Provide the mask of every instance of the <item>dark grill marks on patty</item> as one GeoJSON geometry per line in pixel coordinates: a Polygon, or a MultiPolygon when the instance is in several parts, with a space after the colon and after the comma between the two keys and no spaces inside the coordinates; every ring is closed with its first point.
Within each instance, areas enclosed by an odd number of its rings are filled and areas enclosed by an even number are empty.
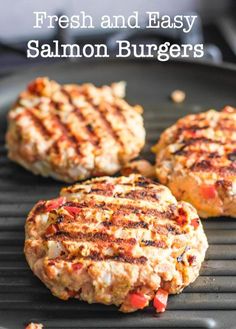
{"type": "MultiPolygon", "coordinates": [[[[129,127],[128,123],[124,114],[121,109],[122,105],[120,106],[116,104],[116,100],[114,98],[114,102],[113,104],[106,102],[103,103],[104,107],[93,105],[94,109],[98,111],[99,111],[100,115],[104,118],[106,122],[110,127],[117,137],[119,142],[123,146],[125,146],[113,126],[112,122],[107,118],[107,114],[108,112],[113,113],[113,115],[116,121],[119,121],[119,123],[123,123],[124,129],[133,135],[133,134],[129,127]]],[[[84,91],[83,95],[84,95],[89,103],[92,103],[92,100],[87,91],[84,91]]],[[[126,103],[123,99],[119,101],[123,103],[126,103]]]]}
{"type": "MultiPolygon", "coordinates": [[[[166,241],[167,236],[181,234],[181,231],[177,223],[170,224],[170,220],[175,220],[177,215],[177,206],[172,204],[166,204],[164,210],[158,210],[154,205],[161,200],[158,196],[166,190],[158,184],[156,185],[150,180],[139,176],[130,185],[126,185],[121,182],[119,189],[115,181],[107,179],[88,182],[90,189],[86,190],[86,184],[82,185],[79,191],[81,200],[67,201],[57,210],[60,220],[54,219],[58,229],[53,234],[44,236],[44,239],[48,241],[57,241],[61,243],[65,242],[64,246],[67,250],[66,244],[72,242],[79,242],[78,249],[71,253],[69,249],[62,257],[74,257],[86,259],[101,260],[109,260],[140,264],[147,261],[143,258],[132,257],[132,250],[136,245],[142,248],[151,247],[164,249],[168,247],[166,241]],[[88,253],[86,256],[81,252],[87,241],[93,244],[89,246],[88,253]],[[74,215],[67,212],[66,207],[78,208],[79,212],[75,211],[74,215]],[[122,238],[127,236],[123,230],[132,230],[131,238],[122,238]],[[150,230],[149,239],[142,239],[147,233],[140,230],[150,230]],[[168,219],[167,224],[158,222],[159,218],[168,219]],[[115,236],[114,232],[121,230],[121,238],[115,236]],[[106,252],[107,248],[111,248],[112,252],[108,257],[106,252]],[[130,214],[134,214],[137,218],[129,218],[130,214]],[[116,189],[122,191],[123,184],[123,192],[115,193],[116,189]],[[147,201],[143,204],[140,204],[136,201],[147,201]],[[141,236],[137,233],[138,238],[136,238],[136,230],[140,232],[141,236]],[[127,202],[120,202],[123,197],[127,202]],[[128,200],[135,200],[136,202],[130,201],[128,200]]],[[[73,196],[75,189],[71,187],[65,191],[73,196]]]]}
{"type": "Polygon", "coordinates": [[[163,192],[163,187],[158,185],[154,185],[150,186],[148,181],[138,181],[135,186],[129,185],[124,186],[131,186],[126,193],[126,191],[120,192],[115,192],[115,185],[107,182],[100,182],[92,186],[90,191],[88,193],[83,187],[77,188],[72,188],[67,189],[67,193],[71,193],[72,194],[80,192],[84,193],[86,195],[90,195],[94,194],[97,195],[114,197],[116,199],[125,199],[145,201],[155,202],[159,200],[159,193],[163,192]]]}
{"type": "MultiPolygon", "coordinates": [[[[123,151],[126,147],[122,140],[122,133],[121,136],[115,126],[119,121],[118,127],[122,123],[125,130],[129,129],[128,124],[124,126],[125,118],[119,109],[116,105],[107,103],[103,100],[103,110],[100,105],[94,105],[91,98],[88,96],[88,92],[85,92],[84,88],[79,88],[79,92],[86,97],[87,106],[91,107],[91,111],[95,112],[101,127],[101,133],[99,133],[97,127],[91,121],[90,115],[85,114],[82,109],[74,105],[73,96],[70,92],[63,87],[61,87],[59,91],[63,93],[73,110],[67,114],[74,114],[78,119],[82,128],[86,132],[86,136],[82,138],[79,133],[74,134],[70,126],[70,122],[66,123],[62,121],[60,117],[61,105],[66,104],[65,101],[59,102],[54,101],[51,96],[51,101],[50,105],[53,109],[48,113],[46,113],[45,120],[51,120],[53,127],[47,128],[42,117],[41,119],[37,114],[37,110],[40,114],[40,101],[36,107],[31,109],[24,108],[25,110],[23,114],[19,114],[19,116],[29,116],[34,125],[45,140],[49,140],[53,138],[54,134],[53,126],[61,133],[48,150],[48,153],[53,152],[56,154],[60,154],[60,150],[59,143],[65,139],[71,147],[74,148],[75,152],[79,157],[83,157],[80,145],[87,141],[97,148],[101,147],[103,138],[102,131],[108,133],[123,151]],[[113,123],[107,115],[110,110],[113,115],[113,123]]],[[[33,93],[38,97],[40,97],[40,93],[32,90],[33,93]]]]}
{"type": "Polygon", "coordinates": [[[146,263],[148,260],[145,256],[135,257],[134,257],[127,253],[127,254],[120,252],[116,254],[109,256],[111,255],[104,255],[97,251],[91,251],[89,255],[85,256],[79,256],[75,255],[71,256],[65,254],[53,259],[53,263],[54,263],[62,259],[66,261],[70,261],[74,259],[81,260],[79,259],[88,260],[92,260],[97,262],[100,261],[113,261],[126,263],[133,264],[138,264],[142,265],[146,263]]]}
{"type": "MultiPolygon", "coordinates": [[[[86,132],[87,130],[88,137],[88,141],[94,145],[94,146],[99,147],[100,143],[100,141],[91,123],[86,123],[85,126],[86,132]]],[[[78,109],[80,108],[75,108],[77,109],[73,112],[76,116],[80,122],[86,122],[86,118],[83,113],[78,109]]]]}
{"type": "Polygon", "coordinates": [[[209,159],[215,159],[223,157],[218,153],[215,151],[216,152],[211,152],[204,150],[196,150],[186,149],[184,150],[179,150],[174,153],[176,155],[183,156],[187,157],[192,155],[195,154],[199,157],[204,156],[204,158],[209,159]]]}
{"type": "MultiPolygon", "coordinates": [[[[182,126],[178,127],[176,136],[175,137],[177,138],[181,136],[185,131],[189,132],[189,131],[194,133],[199,131],[199,134],[204,133],[204,130],[211,128],[212,128],[216,131],[234,131],[236,130],[236,126],[233,121],[228,118],[221,118],[220,121],[218,121],[214,127],[208,124],[206,125],[199,125],[198,122],[196,122],[188,126],[182,126]]],[[[203,135],[201,138],[204,137],[203,135]]]]}
{"type": "Polygon", "coordinates": [[[62,230],[68,226],[66,225],[73,225],[73,223],[88,224],[92,223],[96,224],[100,224],[104,227],[108,228],[115,227],[121,227],[124,229],[152,229],[152,231],[157,233],[161,235],[166,235],[170,234],[177,235],[184,233],[182,232],[177,225],[171,225],[170,223],[166,224],[159,224],[154,220],[148,223],[140,219],[139,221],[129,220],[124,216],[129,214],[128,211],[125,215],[124,212],[119,210],[113,212],[110,218],[101,222],[95,219],[95,216],[91,218],[86,216],[87,209],[90,210],[90,208],[83,208],[85,213],[84,214],[82,210],[78,215],[73,218],[65,213],[58,216],[56,220],[56,224],[62,224],[61,228],[62,230]]]}
{"type": "MultiPolygon", "coordinates": [[[[120,118],[123,123],[127,124],[127,121],[125,116],[118,106],[115,104],[114,107],[114,111],[116,114],[116,116],[120,118]]],[[[123,99],[122,102],[124,101],[123,99]]]]}
{"type": "Polygon", "coordinates": [[[193,125],[185,126],[178,127],[176,136],[175,137],[177,138],[185,132],[185,131],[196,132],[200,130],[204,130],[209,128],[209,125],[206,125],[200,126],[196,124],[191,124],[193,125]]]}
{"type": "Polygon", "coordinates": [[[210,161],[206,160],[202,160],[202,161],[197,162],[191,167],[189,168],[193,171],[212,171],[213,169],[213,167],[210,161]]]}
{"type": "Polygon", "coordinates": [[[114,130],[112,125],[104,113],[105,112],[100,111],[100,107],[98,106],[93,106],[93,109],[99,114],[100,118],[102,121],[106,129],[114,140],[120,145],[122,149],[125,147],[124,143],[122,141],[116,131],[114,130]]]}
{"type": "Polygon", "coordinates": [[[108,202],[100,201],[96,200],[96,204],[93,200],[87,200],[89,201],[85,201],[77,202],[69,201],[64,205],[69,206],[71,206],[81,208],[87,208],[91,209],[102,208],[103,210],[107,210],[118,211],[122,214],[128,214],[133,213],[137,215],[143,215],[156,216],[160,218],[166,218],[174,220],[176,216],[173,205],[168,206],[167,210],[162,211],[152,208],[143,207],[135,205],[129,204],[120,204],[108,202]]]}
{"type": "Polygon", "coordinates": [[[136,244],[136,240],[132,238],[128,239],[115,238],[115,237],[106,233],[100,232],[96,232],[92,233],[92,232],[87,233],[79,232],[73,232],[59,231],[53,235],[49,237],[45,237],[46,240],[68,241],[89,241],[93,242],[110,243],[123,244],[134,245],[136,244]]]}
{"type": "Polygon", "coordinates": [[[81,157],[82,155],[80,149],[80,143],[84,141],[80,139],[74,135],[69,126],[62,121],[58,113],[60,111],[57,109],[58,103],[51,101],[50,107],[51,105],[55,109],[53,114],[52,110],[47,118],[49,120],[53,123],[49,130],[44,123],[44,119],[40,118],[36,113],[40,111],[39,104],[35,108],[29,109],[25,109],[25,113],[19,115],[22,116],[28,115],[29,116],[40,133],[45,140],[52,139],[54,135],[54,129],[61,132],[60,133],[59,137],[53,142],[51,146],[47,151],[48,154],[52,151],[59,155],[60,151],[59,142],[66,140],[70,146],[74,148],[76,154],[81,157]]]}
{"type": "MultiPolygon", "coordinates": [[[[173,144],[176,140],[179,143],[183,144],[178,151],[173,152],[173,155],[178,155],[188,157],[193,154],[197,157],[204,156],[206,161],[209,157],[211,159],[219,159],[219,162],[223,162],[227,153],[229,153],[229,149],[233,149],[233,145],[236,144],[236,140],[232,140],[232,132],[236,130],[235,120],[229,115],[235,113],[235,111],[230,111],[230,112],[223,110],[222,112],[216,113],[212,112],[207,115],[203,113],[184,118],[179,121],[176,126],[176,131],[174,135],[173,144]],[[225,149],[224,155],[214,152],[210,152],[208,144],[217,144],[221,146],[221,150],[225,149]],[[207,137],[213,135],[214,136],[209,138],[207,137]]],[[[205,164],[199,164],[199,169],[202,165],[202,169],[209,170],[205,164]]],[[[231,162],[231,157],[229,154],[228,158],[231,162]]],[[[224,173],[226,169],[222,169],[224,173]]]]}
{"type": "Polygon", "coordinates": [[[123,254],[122,253],[117,255],[111,256],[104,256],[94,251],[94,252],[90,253],[92,254],[83,258],[86,259],[90,259],[96,261],[103,261],[107,260],[123,262],[133,264],[144,264],[147,262],[147,258],[143,256],[139,257],[133,257],[129,255],[123,254]]]}
{"type": "Polygon", "coordinates": [[[141,243],[144,246],[150,246],[160,248],[165,248],[167,247],[165,242],[160,240],[161,241],[146,240],[142,240],[141,243]]]}
{"type": "Polygon", "coordinates": [[[160,199],[159,198],[157,192],[152,190],[140,189],[139,190],[135,189],[136,190],[132,190],[126,193],[117,193],[116,192],[115,197],[129,199],[136,200],[151,201],[155,202],[160,199]]]}
{"type": "MultiPolygon", "coordinates": [[[[126,257],[130,257],[130,254],[133,247],[138,244],[141,247],[152,247],[164,249],[168,247],[166,243],[163,239],[162,235],[166,236],[168,234],[164,231],[165,232],[152,231],[152,240],[142,240],[138,241],[134,238],[130,238],[126,239],[122,238],[117,238],[113,235],[99,231],[89,232],[85,233],[80,231],[74,232],[60,230],[60,225],[58,231],[52,235],[43,237],[47,241],[70,242],[78,242],[82,243],[90,242],[94,243],[94,247],[90,248],[88,257],[90,257],[91,253],[93,249],[97,249],[100,251],[99,256],[99,260],[104,258],[103,254],[104,254],[108,247],[113,248],[113,252],[116,253],[115,249],[123,252],[126,257]]],[[[74,251],[72,254],[79,258],[80,248],[78,248],[78,252],[74,253],[74,251]]],[[[132,227],[137,230],[139,227],[138,225],[137,227],[132,227]]],[[[121,227],[125,228],[125,224],[121,227]]],[[[175,234],[173,230],[171,234],[175,234]]],[[[117,261],[120,259],[116,259],[117,261]]]]}
{"type": "MultiPolygon", "coordinates": [[[[82,140],[78,140],[78,137],[73,135],[72,131],[70,129],[67,124],[63,123],[59,116],[59,114],[54,113],[53,115],[51,111],[49,118],[48,116],[48,119],[52,121],[52,125],[51,129],[48,129],[45,124],[43,119],[42,119],[37,115],[37,111],[41,110],[37,107],[36,107],[32,109],[25,109],[23,116],[28,115],[30,116],[35,126],[40,132],[43,138],[47,140],[53,138],[54,133],[54,129],[56,129],[60,131],[60,136],[58,137],[47,151],[49,153],[53,150],[54,152],[58,154],[60,152],[60,148],[58,144],[61,141],[66,140],[71,147],[73,147],[77,155],[80,156],[82,155],[80,151],[79,144],[82,140]]],[[[51,102],[54,107],[56,108],[56,104],[52,102],[51,102]]]]}
{"type": "Polygon", "coordinates": [[[113,192],[115,187],[114,184],[108,183],[101,183],[97,184],[93,187],[92,187],[90,192],[88,193],[86,193],[86,195],[91,194],[101,195],[106,196],[113,196],[113,192]]]}
{"type": "Polygon", "coordinates": [[[145,185],[147,181],[138,175],[131,178],[125,177],[121,179],[113,178],[94,179],[83,184],[78,184],[74,187],[82,187],[76,196],[72,186],[69,194],[67,188],[63,189],[60,198],[40,203],[36,206],[34,214],[49,212],[48,222],[44,229],[44,233],[39,235],[43,240],[43,244],[48,250],[48,258],[53,257],[55,249],[56,251],[54,261],[79,262],[88,264],[92,261],[97,262],[116,262],[141,265],[153,260],[149,253],[161,252],[161,248],[165,254],[167,249],[172,247],[175,235],[189,233],[177,222],[180,205],[171,200],[171,194],[158,184],[145,185]],[[138,182],[143,184],[146,186],[135,186],[138,182]],[[134,183],[126,185],[122,183],[134,183]],[[50,210],[46,211],[48,206],[50,210]]]}
{"type": "MultiPolygon", "coordinates": [[[[107,112],[107,110],[102,112],[100,106],[96,105],[95,106],[92,102],[92,99],[89,97],[87,92],[81,90],[83,96],[85,97],[87,102],[92,109],[98,114],[101,121],[103,125],[106,130],[110,135],[122,148],[122,150],[125,146],[116,131],[113,127],[111,122],[108,119],[106,114],[107,112]]],[[[65,88],[61,88],[62,92],[67,96],[70,104],[75,108],[72,97],[69,91],[68,92],[65,88]]],[[[95,136],[98,138],[98,135],[95,136]]],[[[107,103],[106,106],[108,105],[107,103]]]]}
{"type": "MultiPolygon", "coordinates": [[[[203,137],[195,137],[197,138],[192,138],[186,139],[182,141],[178,141],[182,144],[184,144],[178,150],[172,153],[174,155],[179,155],[183,153],[181,152],[185,152],[187,147],[197,144],[202,144],[200,145],[207,144],[215,144],[224,145],[224,143],[220,141],[216,140],[213,140],[209,138],[203,137]]],[[[192,152],[190,149],[189,152],[192,152]]]]}
{"type": "MultiPolygon", "coordinates": [[[[76,207],[82,210],[79,214],[79,218],[78,221],[88,222],[88,219],[83,215],[83,209],[86,213],[87,210],[95,210],[97,209],[103,211],[103,210],[112,211],[112,216],[110,220],[101,222],[106,228],[113,225],[119,227],[119,226],[127,228],[140,228],[149,229],[149,224],[140,219],[137,223],[137,221],[126,220],[128,219],[124,216],[128,216],[132,213],[138,216],[139,219],[140,215],[148,216],[152,216],[165,219],[166,218],[175,221],[176,217],[176,207],[172,205],[168,206],[165,211],[160,211],[156,209],[152,208],[134,206],[127,204],[119,204],[100,202],[96,202],[96,204],[92,201],[86,201],[76,202],[68,201],[62,206],[76,207]]],[[[157,229],[161,230],[166,229],[170,232],[171,231],[176,233],[174,234],[178,234],[178,230],[174,227],[169,224],[165,227],[161,229],[161,224],[156,225],[153,222],[153,226],[157,229]]],[[[74,221],[77,219],[70,216],[68,217],[69,223],[74,221]]]]}
{"type": "MultiPolygon", "coordinates": [[[[139,176],[137,180],[136,180],[132,183],[122,183],[123,186],[128,187],[134,187],[132,188],[139,187],[144,187],[148,189],[149,190],[154,190],[155,188],[156,193],[160,193],[163,189],[163,186],[156,182],[148,178],[141,176],[139,176]]],[[[72,186],[67,188],[67,193],[76,193],[85,191],[83,186],[72,186]]],[[[104,187],[107,183],[107,179],[99,179],[99,185],[104,183],[104,187]]],[[[89,181],[84,183],[84,186],[89,185],[90,185],[89,181]]],[[[98,184],[93,184],[93,189],[96,185],[98,184]]]]}
{"type": "Polygon", "coordinates": [[[140,243],[142,247],[146,247],[150,246],[164,249],[168,247],[165,242],[161,240],[156,241],[150,240],[142,240],[141,242],[137,242],[134,238],[125,239],[121,238],[116,238],[113,236],[106,233],[98,232],[91,232],[87,233],[79,232],[66,232],[60,231],[48,237],[43,238],[48,241],[53,241],[82,242],[91,242],[95,243],[94,248],[99,250],[99,252],[91,249],[90,248],[89,255],[85,256],[80,255],[81,251],[79,247],[78,252],[70,254],[63,254],[62,257],[67,259],[71,257],[77,257],[85,259],[91,259],[99,261],[104,260],[111,260],[132,263],[146,263],[146,257],[133,257],[131,254],[131,249],[138,243],[140,243]],[[119,250],[117,253],[113,250],[115,255],[109,256],[103,254],[104,250],[108,247],[112,247],[116,249],[116,244],[119,250]]]}
{"type": "Polygon", "coordinates": [[[214,172],[218,173],[222,175],[226,175],[235,174],[236,172],[236,164],[235,166],[232,162],[230,165],[226,166],[215,166],[210,162],[212,161],[203,160],[202,161],[195,163],[190,169],[193,171],[201,171],[210,172],[214,172]]]}
{"type": "Polygon", "coordinates": [[[147,201],[151,201],[155,202],[160,199],[159,195],[158,195],[162,190],[155,187],[150,187],[152,186],[144,188],[143,187],[133,188],[127,191],[122,192],[118,192],[114,194],[114,197],[117,198],[124,198],[134,200],[147,201]]]}
{"type": "Polygon", "coordinates": [[[46,140],[50,139],[52,135],[51,131],[48,130],[41,119],[39,118],[35,112],[34,108],[29,108],[31,109],[26,109],[24,113],[20,113],[17,117],[16,120],[19,120],[20,118],[28,116],[31,120],[38,131],[46,140]]]}
{"type": "Polygon", "coordinates": [[[148,229],[149,227],[148,223],[147,223],[143,221],[131,221],[123,220],[118,216],[117,215],[118,219],[114,220],[113,219],[110,221],[106,221],[102,222],[103,226],[105,227],[109,227],[113,226],[126,228],[130,229],[134,228],[135,229],[140,228],[144,229],[148,229]]]}
{"type": "Polygon", "coordinates": [[[155,187],[158,186],[162,188],[160,184],[154,181],[149,178],[143,177],[144,176],[139,176],[137,180],[135,180],[135,186],[144,187],[151,186],[149,185],[154,185],[155,187]]]}
{"type": "MultiPolygon", "coordinates": [[[[128,204],[122,203],[118,204],[116,201],[120,194],[113,197],[112,202],[110,200],[110,193],[113,193],[116,184],[108,181],[91,184],[91,190],[85,194],[81,201],[67,201],[57,210],[60,221],[55,218],[57,225],[57,231],[50,235],[44,235],[45,241],[52,241],[65,242],[64,248],[67,250],[66,243],[75,242],[79,242],[78,249],[71,253],[69,249],[66,253],[61,255],[62,258],[71,257],[96,260],[97,261],[110,260],[138,264],[143,264],[148,260],[144,257],[136,257],[132,256],[132,249],[137,245],[142,248],[149,247],[167,249],[166,237],[170,234],[176,235],[181,233],[175,224],[170,224],[169,220],[175,219],[177,206],[173,205],[166,205],[166,209],[162,211],[155,208],[151,208],[147,205],[128,204]],[[128,229],[137,230],[150,230],[150,239],[142,239],[144,232],[142,233],[140,238],[136,239],[136,233],[130,238],[123,238],[121,233],[121,238],[115,236],[113,232],[116,232],[116,228],[124,230],[128,229]],[[63,207],[75,207],[81,210],[73,216],[63,211],[63,207]],[[87,242],[93,243],[89,247],[87,256],[82,253],[83,246],[87,242]],[[97,209],[99,213],[101,210],[101,216],[89,213],[93,220],[87,219],[87,213],[97,209]],[[134,213],[138,217],[136,221],[129,219],[130,214],[134,213]],[[160,218],[168,219],[167,224],[162,224],[157,221],[160,218]],[[101,201],[94,198],[97,194],[106,198],[101,201]],[[154,220],[145,221],[146,216],[154,216],[154,220]],[[112,248],[112,254],[106,255],[107,248],[112,248]],[[108,212],[103,220],[102,215],[106,209],[108,212]],[[86,200],[88,193],[91,198],[86,200]],[[144,220],[142,220],[141,215],[144,216],[144,220]],[[106,201],[107,193],[109,197],[106,201]]],[[[141,201],[145,200],[149,202],[149,193],[158,193],[159,184],[156,192],[154,184],[149,190],[147,185],[146,189],[138,187],[139,190],[124,191],[124,195],[121,196],[141,201]]],[[[155,194],[152,201],[157,202],[158,199],[155,194]]]]}
{"type": "Polygon", "coordinates": [[[99,136],[96,134],[96,130],[94,129],[92,124],[91,124],[90,120],[87,120],[86,116],[85,116],[80,108],[75,106],[71,95],[65,88],[61,87],[61,91],[67,98],[69,103],[72,107],[73,109],[72,113],[75,114],[79,121],[84,123],[86,131],[87,131],[88,139],[89,142],[96,146],[99,146],[101,141],[99,136]]]}
{"type": "Polygon", "coordinates": [[[122,212],[117,211],[119,212],[114,212],[111,218],[111,220],[105,221],[102,222],[103,226],[107,227],[111,227],[113,226],[117,227],[121,227],[125,229],[139,229],[137,228],[146,229],[151,229],[152,231],[157,233],[161,235],[167,235],[170,233],[176,235],[180,234],[182,233],[177,226],[176,226],[169,224],[163,224],[163,225],[156,222],[156,220],[152,220],[148,223],[142,220],[136,221],[127,220],[123,215],[122,212]]]}
{"type": "MultiPolygon", "coordinates": [[[[133,136],[135,136],[134,135],[129,126],[127,120],[125,116],[119,107],[114,103],[115,104],[106,103],[106,106],[98,108],[102,114],[103,112],[106,117],[108,112],[112,113],[115,119],[115,120],[119,121],[119,125],[122,124],[123,128],[124,129],[128,132],[127,133],[133,136]]],[[[111,125],[112,126],[113,126],[113,122],[111,121],[109,121],[111,125]]],[[[119,137],[119,130],[117,134],[119,137]]],[[[123,99],[122,102],[125,102],[123,99]]],[[[123,145],[122,139],[121,142],[123,145]]]]}
{"type": "Polygon", "coordinates": [[[232,141],[230,132],[236,130],[235,122],[229,118],[225,118],[223,112],[221,117],[220,117],[215,121],[211,122],[212,118],[204,118],[210,122],[201,126],[197,120],[192,121],[193,123],[189,126],[181,125],[180,121],[176,134],[178,143],[183,145],[176,151],[171,154],[174,156],[181,156],[195,160],[193,165],[187,169],[196,172],[213,172],[223,176],[228,176],[236,174],[236,168],[234,164],[236,159],[236,154],[234,150],[236,142],[232,141]],[[209,138],[205,135],[209,128],[217,136],[224,131],[223,138],[220,140],[218,136],[217,139],[213,137],[209,138]],[[198,135],[189,135],[189,138],[184,135],[184,131],[190,131],[194,132],[198,131],[198,135]],[[216,144],[211,151],[211,144],[216,144]],[[216,145],[219,145],[219,151],[214,149],[216,149],[216,145]]]}
{"type": "MultiPolygon", "coordinates": [[[[80,156],[82,155],[81,153],[79,143],[80,145],[81,140],[79,140],[77,136],[74,136],[71,130],[67,124],[63,123],[59,116],[60,115],[54,115],[52,119],[57,127],[61,131],[61,135],[53,145],[56,149],[60,149],[59,148],[58,142],[65,139],[74,149],[76,153],[80,156]]],[[[49,151],[50,153],[50,150],[49,151]]]]}

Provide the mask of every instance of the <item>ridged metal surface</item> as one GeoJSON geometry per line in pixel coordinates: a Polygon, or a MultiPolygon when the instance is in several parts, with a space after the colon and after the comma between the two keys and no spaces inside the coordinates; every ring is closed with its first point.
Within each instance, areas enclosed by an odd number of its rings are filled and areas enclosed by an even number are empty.
{"type": "MultiPolygon", "coordinates": [[[[131,91],[128,95],[131,101],[143,104],[145,108],[145,125],[148,133],[146,146],[143,154],[146,158],[153,159],[149,151],[151,145],[155,143],[162,130],[170,125],[179,117],[187,113],[199,111],[204,107],[210,106],[210,99],[214,99],[214,88],[202,98],[203,107],[198,102],[194,101],[181,106],[175,106],[169,102],[167,97],[171,88],[184,86],[194,100],[197,96],[192,89],[199,93],[201,89],[201,81],[192,80],[188,85],[187,76],[192,65],[177,63],[164,66],[155,65],[151,62],[142,66],[136,63],[104,64],[95,64],[82,67],[78,64],[64,65],[60,67],[43,68],[39,70],[34,70],[0,82],[0,94],[2,107],[0,117],[0,126],[1,130],[0,141],[0,328],[17,329],[32,321],[43,323],[48,328],[173,328],[236,328],[236,220],[227,218],[211,219],[203,222],[210,245],[207,256],[202,268],[200,277],[180,295],[170,297],[167,311],[160,316],[155,315],[154,310],[150,307],[142,312],[125,315],[117,312],[116,307],[108,307],[97,304],[90,305],[75,300],[64,302],[52,296],[40,281],[32,274],[27,265],[23,254],[24,232],[24,224],[27,213],[36,201],[56,196],[62,184],[53,180],[34,176],[8,160],[4,146],[4,137],[6,122],[5,118],[7,108],[19,91],[33,76],[45,74],[66,81],[75,81],[78,74],[80,82],[93,80],[94,72],[102,70],[103,74],[102,78],[96,77],[95,82],[102,83],[122,78],[128,80],[131,91]]],[[[202,74],[202,79],[207,79],[209,69],[218,77],[220,73],[222,82],[228,81],[227,91],[221,91],[221,82],[215,82],[215,94],[219,97],[218,102],[219,106],[228,99],[236,101],[233,85],[235,81],[236,73],[231,70],[194,66],[192,70],[193,74],[202,74]]]]}

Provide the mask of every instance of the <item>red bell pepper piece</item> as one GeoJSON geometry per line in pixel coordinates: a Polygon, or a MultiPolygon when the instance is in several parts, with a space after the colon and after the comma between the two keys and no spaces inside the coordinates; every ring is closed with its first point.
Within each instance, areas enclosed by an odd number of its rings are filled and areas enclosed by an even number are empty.
{"type": "Polygon", "coordinates": [[[45,235],[48,236],[55,234],[57,231],[57,226],[54,224],[52,224],[48,226],[45,232],[45,235]]]}
{"type": "Polygon", "coordinates": [[[160,313],[165,311],[167,304],[168,296],[168,292],[161,288],[159,288],[154,298],[153,302],[154,308],[155,306],[156,311],[160,313]]]}
{"type": "Polygon", "coordinates": [[[143,309],[146,305],[147,307],[148,302],[147,298],[142,294],[138,293],[131,293],[129,297],[131,306],[136,309],[143,309]]]}
{"type": "Polygon", "coordinates": [[[46,204],[45,208],[46,212],[49,212],[53,210],[57,209],[64,203],[65,199],[64,197],[58,197],[60,198],[53,199],[49,201],[46,202],[46,204]]]}
{"type": "Polygon", "coordinates": [[[83,264],[79,262],[75,263],[73,263],[72,266],[73,271],[79,271],[83,266],[83,264]]]}
{"type": "Polygon", "coordinates": [[[198,228],[200,223],[199,222],[199,218],[196,218],[191,220],[191,225],[195,228],[193,229],[197,229],[198,228]]]}
{"type": "Polygon", "coordinates": [[[180,208],[178,212],[179,214],[178,218],[177,219],[177,223],[180,225],[185,225],[187,222],[187,214],[183,208],[180,208]]]}
{"type": "Polygon", "coordinates": [[[202,185],[200,189],[200,192],[202,196],[206,199],[214,199],[217,195],[217,191],[215,185],[202,185]]]}
{"type": "Polygon", "coordinates": [[[64,206],[63,208],[71,215],[74,217],[79,213],[81,212],[81,209],[77,207],[71,206],[64,206]]]}

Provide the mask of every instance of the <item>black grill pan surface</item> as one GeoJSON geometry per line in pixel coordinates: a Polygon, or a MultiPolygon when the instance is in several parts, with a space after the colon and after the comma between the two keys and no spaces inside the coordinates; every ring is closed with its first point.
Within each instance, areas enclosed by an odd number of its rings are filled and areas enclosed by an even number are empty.
{"type": "Polygon", "coordinates": [[[64,302],[52,296],[48,289],[34,276],[27,265],[23,254],[24,232],[24,223],[28,212],[36,201],[57,196],[59,189],[64,185],[53,180],[35,176],[7,159],[4,143],[4,137],[6,129],[6,113],[19,92],[24,89],[28,82],[38,76],[48,76],[62,83],[69,82],[79,83],[84,82],[92,82],[99,85],[122,80],[127,81],[127,98],[131,103],[144,105],[144,116],[147,133],[147,143],[142,155],[147,159],[154,160],[149,147],[156,142],[161,132],[178,118],[188,113],[194,113],[211,108],[220,108],[228,104],[236,106],[236,71],[232,66],[218,67],[210,65],[179,62],[170,62],[162,64],[151,61],[94,61],[90,62],[65,63],[28,69],[22,72],[0,80],[0,328],[19,329],[31,321],[43,323],[47,329],[92,328],[236,328],[236,219],[224,218],[209,219],[203,222],[210,245],[200,276],[196,281],[181,294],[170,297],[167,312],[157,316],[151,307],[139,312],[128,314],[119,313],[115,307],[108,307],[97,304],[90,305],[74,300],[64,302]],[[187,96],[186,101],[180,105],[173,104],[168,97],[172,89],[183,89],[187,96]]]}

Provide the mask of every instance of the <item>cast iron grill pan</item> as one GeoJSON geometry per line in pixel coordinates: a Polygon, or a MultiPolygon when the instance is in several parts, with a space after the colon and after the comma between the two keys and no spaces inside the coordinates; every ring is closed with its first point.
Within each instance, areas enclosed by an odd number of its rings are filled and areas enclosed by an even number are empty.
{"type": "Polygon", "coordinates": [[[149,150],[163,130],[185,114],[198,112],[214,106],[218,109],[227,104],[236,105],[236,95],[235,90],[236,72],[234,68],[180,62],[160,64],[152,61],[111,61],[95,62],[65,63],[31,69],[0,81],[0,248],[0,328],[19,329],[31,321],[43,323],[47,329],[80,328],[236,328],[236,220],[228,218],[220,218],[203,221],[210,245],[205,262],[202,268],[200,277],[181,294],[170,297],[167,311],[160,316],[155,314],[154,309],[150,307],[142,311],[126,315],[119,313],[115,307],[109,307],[98,304],[89,304],[73,300],[64,302],[52,296],[48,289],[34,276],[27,265],[23,254],[24,232],[24,223],[28,212],[36,201],[57,196],[60,188],[64,185],[53,180],[35,176],[7,159],[4,144],[4,136],[6,128],[6,113],[10,105],[29,81],[38,76],[46,75],[61,82],[93,82],[99,85],[125,79],[128,83],[127,97],[130,102],[143,104],[145,111],[145,125],[147,132],[147,144],[142,155],[149,160],[154,160],[149,150]],[[187,101],[181,105],[174,105],[167,97],[173,89],[184,89],[187,94],[187,101]]]}

